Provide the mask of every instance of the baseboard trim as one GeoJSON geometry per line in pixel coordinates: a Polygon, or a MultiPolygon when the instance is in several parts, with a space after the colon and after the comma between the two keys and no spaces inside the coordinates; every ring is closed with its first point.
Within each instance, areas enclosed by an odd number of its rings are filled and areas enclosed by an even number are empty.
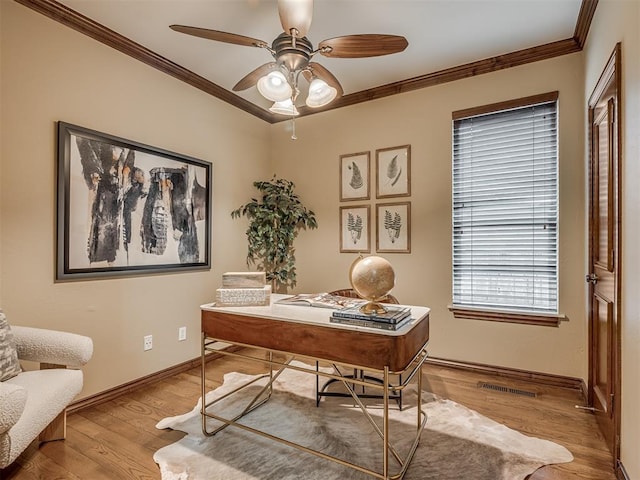
{"type": "Polygon", "coordinates": [[[616,463],[616,478],[619,480],[631,480],[631,479],[626,470],[621,460],[618,459],[616,463]]]}
{"type": "Polygon", "coordinates": [[[581,380],[580,388],[583,401],[586,406],[589,398],[587,383],[583,380],[581,380]]]}
{"type": "MultiPolygon", "coordinates": [[[[137,379],[104,391],[79,400],[74,402],[67,407],[67,413],[69,414],[110,401],[122,395],[132,392],[148,385],[200,366],[201,364],[201,357],[197,357],[192,359],[137,379]]],[[[222,354],[214,353],[207,354],[207,362],[223,356],[222,354]]],[[[234,352],[240,350],[242,347],[230,346],[224,350],[234,352]]]]}
{"type": "Polygon", "coordinates": [[[434,357],[429,357],[425,362],[429,364],[494,375],[506,378],[526,381],[539,384],[567,388],[577,390],[584,394],[587,391],[583,379],[552,374],[536,372],[506,367],[502,367],[470,362],[453,360],[434,357]]]}
{"type": "MultiPolygon", "coordinates": [[[[586,385],[583,380],[576,378],[510,368],[477,363],[430,357],[425,362],[429,364],[495,375],[501,377],[527,381],[545,385],[549,385],[578,390],[584,395],[586,394],[586,385]]],[[[110,401],[120,396],[134,391],[148,385],[199,366],[202,358],[198,357],[170,367],[74,402],[67,409],[67,413],[72,413],[110,401]]],[[[207,357],[207,362],[222,357],[222,354],[210,353],[207,357]]],[[[243,347],[231,346],[226,349],[235,353],[243,347]]],[[[621,479],[628,480],[628,476],[621,479]]],[[[623,472],[624,467],[620,466],[623,472]]]]}

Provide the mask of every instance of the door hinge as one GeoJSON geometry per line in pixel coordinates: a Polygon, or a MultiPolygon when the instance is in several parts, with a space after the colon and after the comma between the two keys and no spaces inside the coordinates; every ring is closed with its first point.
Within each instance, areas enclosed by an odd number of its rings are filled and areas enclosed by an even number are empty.
{"type": "Polygon", "coordinates": [[[611,415],[615,414],[614,413],[615,408],[615,404],[614,400],[615,398],[615,394],[611,393],[613,394],[610,394],[610,407],[609,407],[611,415]]]}

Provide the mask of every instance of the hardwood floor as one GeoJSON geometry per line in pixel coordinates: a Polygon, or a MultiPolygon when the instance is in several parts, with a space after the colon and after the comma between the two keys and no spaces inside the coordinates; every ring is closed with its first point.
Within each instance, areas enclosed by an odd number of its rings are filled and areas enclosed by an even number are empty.
{"type": "MultiPolygon", "coordinates": [[[[33,444],[9,467],[0,473],[1,480],[64,479],[99,480],[142,479],[160,479],[159,470],[152,457],[156,450],[181,438],[184,434],[176,431],[155,429],[156,423],[163,418],[187,412],[194,407],[200,395],[200,372],[197,368],[157,382],[108,402],[86,408],[68,416],[67,440],[42,444],[39,448],[33,444]]],[[[532,474],[528,480],[572,480],[576,479],[615,480],[611,457],[597,428],[593,414],[576,409],[574,405],[583,403],[578,391],[497,377],[486,374],[427,364],[424,370],[425,389],[458,402],[523,433],[554,441],[565,446],[573,453],[575,460],[568,464],[546,466],[532,474]],[[488,382],[492,384],[537,393],[535,398],[516,394],[478,388],[478,382],[488,382]]],[[[219,386],[224,372],[235,371],[256,374],[261,366],[241,360],[224,357],[208,363],[208,390],[219,386]]]]}
{"type": "Polygon", "coordinates": [[[574,456],[574,461],[566,464],[545,466],[530,476],[528,480],[572,480],[576,479],[615,480],[612,457],[607,449],[604,438],[597,428],[594,415],[587,411],[576,409],[574,405],[583,405],[584,401],[577,390],[549,386],[456,369],[430,365],[426,367],[425,389],[465,405],[494,420],[502,423],[525,434],[553,441],[567,447],[574,456]],[[523,391],[536,393],[536,398],[508,393],[478,388],[478,382],[486,382],[496,385],[523,391]]]}

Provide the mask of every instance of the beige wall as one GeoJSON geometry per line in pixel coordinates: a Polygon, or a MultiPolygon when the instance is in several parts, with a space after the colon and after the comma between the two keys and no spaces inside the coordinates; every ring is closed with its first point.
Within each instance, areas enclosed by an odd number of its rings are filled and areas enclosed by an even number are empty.
{"type": "Polygon", "coordinates": [[[270,128],[266,123],[14,2],[1,1],[1,75],[2,127],[0,203],[0,274],[2,306],[12,323],[62,329],[92,336],[96,354],[86,368],[84,396],[104,390],[198,356],[199,352],[199,305],[212,300],[223,271],[243,269],[246,252],[245,225],[230,218],[230,211],[245,202],[253,192],[251,182],[270,173],[267,167],[270,128]],[[54,283],[56,124],[58,119],[149,145],[213,162],[213,266],[211,271],[65,283],[54,283]],[[143,335],[154,335],[154,349],[143,353],[143,335]],[[177,342],[177,327],[188,326],[188,341],[177,342]]]}
{"type": "Polygon", "coordinates": [[[616,41],[623,40],[625,145],[624,260],[623,345],[623,460],[633,478],[640,477],[640,464],[631,447],[640,443],[640,421],[636,407],[640,402],[639,378],[640,308],[633,299],[640,285],[639,223],[640,191],[634,186],[640,170],[638,158],[640,52],[637,30],[640,18],[637,1],[600,1],[585,53],[566,56],[299,119],[297,141],[289,140],[289,121],[271,126],[11,1],[0,2],[0,301],[13,323],[63,329],[90,335],[95,341],[95,357],[86,368],[85,397],[194,357],[198,354],[199,305],[212,299],[222,272],[244,268],[246,245],[243,222],[230,220],[229,212],[255,194],[250,182],[276,174],[293,179],[304,202],[317,212],[320,229],[301,233],[297,245],[299,291],[320,291],[348,286],[347,270],[355,255],[338,253],[338,157],[342,154],[370,150],[375,165],[375,149],[410,143],[412,154],[412,254],[385,254],[392,262],[399,278],[394,292],[403,302],[425,304],[432,308],[431,355],[586,378],[585,247],[585,211],[585,101],[616,41]],[[570,318],[557,329],[454,319],[446,308],[451,300],[451,111],[544,92],[560,90],[560,310],[570,318]],[[213,162],[214,184],[213,268],[206,272],[65,283],[54,283],[55,189],[55,123],[58,119],[213,162]],[[142,352],[142,336],[154,334],[154,350],[142,352]],[[176,329],[186,324],[189,341],[178,343],[176,329]]]}
{"type": "Polygon", "coordinates": [[[640,288],[640,220],[640,190],[637,185],[640,174],[640,37],[638,31],[640,23],[640,3],[636,1],[622,1],[600,0],[585,48],[585,105],[599,77],[617,42],[622,42],[622,97],[621,108],[623,129],[622,133],[623,165],[621,174],[622,182],[622,312],[621,320],[622,336],[622,401],[621,458],[630,478],[640,478],[640,459],[637,454],[640,443],[640,366],[640,304],[637,299],[640,288]]]}
{"type": "MultiPolygon", "coordinates": [[[[320,230],[300,234],[297,251],[299,279],[298,291],[325,291],[349,286],[348,269],[356,254],[339,254],[339,206],[348,204],[339,202],[339,155],[370,150],[374,166],[376,149],[408,144],[412,147],[411,176],[411,254],[383,254],[394,266],[397,278],[394,294],[404,303],[428,305],[432,309],[430,352],[433,356],[585,378],[587,365],[584,293],[585,224],[581,213],[585,207],[584,196],[585,174],[583,160],[584,123],[582,54],[574,54],[559,58],[484,75],[299,119],[297,123],[297,141],[289,140],[289,121],[273,125],[273,164],[277,172],[287,176],[296,183],[303,199],[317,214],[320,230]],[[455,319],[446,308],[451,301],[451,115],[454,110],[559,90],[560,156],[560,309],[570,319],[557,328],[455,319]]],[[[372,205],[372,215],[376,201],[372,200],[363,203],[372,205]]]]}

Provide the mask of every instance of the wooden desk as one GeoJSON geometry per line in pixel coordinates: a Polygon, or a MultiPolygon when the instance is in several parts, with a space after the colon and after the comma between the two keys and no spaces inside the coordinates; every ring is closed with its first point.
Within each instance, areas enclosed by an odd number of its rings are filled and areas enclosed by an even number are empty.
{"type": "Polygon", "coordinates": [[[302,450],[383,479],[402,479],[417,446],[426,420],[426,414],[418,408],[416,438],[409,454],[401,459],[389,441],[388,411],[389,407],[388,393],[402,391],[415,376],[418,383],[417,404],[421,406],[421,367],[426,358],[426,348],[429,338],[429,307],[412,306],[412,320],[396,331],[392,331],[333,323],[329,321],[331,310],[323,308],[274,304],[282,295],[272,295],[272,305],[263,307],[216,307],[212,304],[201,306],[202,340],[202,394],[205,398],[205,356],[214,350],[218,353],[264,362],[265,357],[216,349],[214,343],[221,342],[267,350],[270,368],[268,383],[239,416],[233,419],[222,418],[207,410],[218,400],[202,406],[202,426],[204,435],[213,435],[230,425],[265,436],[302,450]],[[272,383],[287,367],[341,381],[382,438],[383,472],[377,472],[250,428],[236,421],[268,400],[272,391],[272,383]],[[354,384],[383,390],[383,427],[379,428],[356,393],[354,384]],[[340,372],[339,365],[379,373],[382,377],[382,383],[372,383],[364,379],[345,379],[340,372]],[[298,357],[333,364],[334,373],[320,372],[291,365],[292,360],[298,357]],[[389,472],[389,453],[399,464],[399,471],[392,476],[389,472]],[[206,418],[213,418],[224,424],[217,429],[209,432],[206,418]],[[389,374],[400,374],[404,380],[400,385],[390,385],[389,374]],[[288,360],[279,362],[273,359],[273,352],[283,353],[288,360]],[[280,369],[274,372],[274,366],[280,369]]]}

